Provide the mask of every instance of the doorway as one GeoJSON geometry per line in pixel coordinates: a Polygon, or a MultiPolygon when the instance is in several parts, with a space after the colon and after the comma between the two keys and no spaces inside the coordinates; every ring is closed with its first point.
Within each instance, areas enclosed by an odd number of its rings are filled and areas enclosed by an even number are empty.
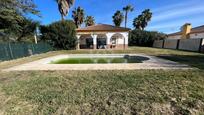
{"type": "Polygon", "coordinates": [[[106,38],[97,38],[97,49],[106,49],[106,38]]]}

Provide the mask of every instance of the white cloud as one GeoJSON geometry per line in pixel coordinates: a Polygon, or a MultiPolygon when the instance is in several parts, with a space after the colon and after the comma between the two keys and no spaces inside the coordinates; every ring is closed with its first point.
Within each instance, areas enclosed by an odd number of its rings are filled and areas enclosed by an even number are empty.
{"type": "Polygon", "coordinates": [[[158,15],[156,14],[157,15],[153,15],[152,22],[157,22],[169,19],[173,19],[176,18],[190,15],[195,14],[199,14],[204,13],[204,9],[203,5],[196,5],[198,6],[194,6],[183,8],[181,10],[181,8],[169,10],[168,11],[164,11],[158,15]]]}
{"type": "Polygon", "coordinates": [[[194,1],[178,3],[176,4],[163,7],[158,7],[160,8],[153,9],[153,16],[152,20],[147,28],[149,30],[157,30],[163,32],[171,33],[173,31],[178,31],[181,26],[185,23],[192,23],[193,27],[194,25],[197,26],[203,24],[204,24],[204,9],[203,4],[204,6],[204,1],[202,0],[194,0],[194,1]]]}
{"type": "Polygon", "coordinates": [[[150,24],[147,28],[147,30],[152,30],[156,31],[154,30],[159,30],[159,31],[168,33],[170,32],[171,34],[171,31],[179,31],[180,28],[184,23],[189,22],[193,22],[192,25],[193,27],[198,26],[201,24],[204,24],[204,20],[201,20],[204,18],[201,14],[201,16],[194,17],[196,16],[190,18],[182,19],[178,20],[168,21],[165,23],[166,22],[162,23],[154,24],[150,24]]]}

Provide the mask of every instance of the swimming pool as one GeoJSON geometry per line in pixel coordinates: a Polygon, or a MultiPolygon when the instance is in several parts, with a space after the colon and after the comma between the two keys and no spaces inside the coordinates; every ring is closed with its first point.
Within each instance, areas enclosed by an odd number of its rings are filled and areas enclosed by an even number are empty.
{"type": "Polygon", "coordinates": [[[50,64],[110,64],[125,63],[123,64],[130,63],[141,63],[146,60],[148,60],[148,58],[140,56],[136,56],[122,55],[118,56],[118,55],[113,56],[115,55],[96,55],[92,56],[82,56],[68,57],[60,59],[57,59],[50,62],[50,64]]]}

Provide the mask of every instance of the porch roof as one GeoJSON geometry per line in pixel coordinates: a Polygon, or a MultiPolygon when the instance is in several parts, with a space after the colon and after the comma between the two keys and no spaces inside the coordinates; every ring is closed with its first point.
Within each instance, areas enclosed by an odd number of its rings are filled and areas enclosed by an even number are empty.
{"type": "Polygon", "coordinates": [[[75,30],[78,32],[127,32],[131,30],[132,29],[122,27],[118,27],[110,25],[104,24],[98,24],[96,25],[90,26],[83,28],[79,28],[75,30]]]}

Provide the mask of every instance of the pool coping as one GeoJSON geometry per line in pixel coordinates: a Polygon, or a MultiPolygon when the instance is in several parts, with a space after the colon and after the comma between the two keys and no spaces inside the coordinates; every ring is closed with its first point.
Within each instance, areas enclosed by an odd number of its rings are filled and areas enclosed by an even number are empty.
{"type": "Polygon", "coordinates": [[[57,70],[135,70],[142,69],[146,70],[151,69],[192,69],[195,69],[185,64],[182,64],[168,60],[159,58],[160,57],[151,56],[143,54],[62,54],[60,55],[54,56],[46,58],[24,64],[5,69],[2,71],[30,71],[43,70],[41,71],[48,70],[54,71],[57,70]],[[59,59],[66,58],[72,56],[78,56],[76,57],[83,56],[123,56],[125,55],[136,56],[140,56],[149,58],[149,60],[142,61],[144,62],[142,63],[121,63],[95,64],[49,64],[51,61],[59,59]]]}

